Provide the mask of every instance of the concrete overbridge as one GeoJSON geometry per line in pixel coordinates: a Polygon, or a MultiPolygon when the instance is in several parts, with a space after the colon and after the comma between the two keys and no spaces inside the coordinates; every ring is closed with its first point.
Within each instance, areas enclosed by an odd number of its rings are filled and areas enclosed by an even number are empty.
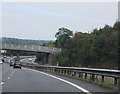
{"type": "Polygon", "coordinates": [[[1,47],[1,50],[5,50],[16,51],[17,57],[18,60],[19,58],[19,53],[22,52],[20,51],[29,52],[44,53],[45,54],[44,57],[44,62],[47,63],[52,63],[53,60],[55,55],[59,53],[60,53],[61,49],[59,48],[52,47],[48,47],[33,45],[27,45],[15,44],[7,43],[3,43],[1,47]]]}

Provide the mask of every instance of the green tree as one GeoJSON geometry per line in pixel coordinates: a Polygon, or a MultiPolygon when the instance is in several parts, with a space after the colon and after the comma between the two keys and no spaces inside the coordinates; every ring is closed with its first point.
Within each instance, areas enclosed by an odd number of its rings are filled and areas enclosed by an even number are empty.
{"type": "Polygon", "coordinates": [[[68,41],[71,37],[73,34],[74,33],[70,30],[63,27],[61,28],[59,28],[59,29],[55,36],[57,38],[56,41],[56,46],[59,47],[64,47],[66,43],[67,41],[68,43],[68,41]]]}

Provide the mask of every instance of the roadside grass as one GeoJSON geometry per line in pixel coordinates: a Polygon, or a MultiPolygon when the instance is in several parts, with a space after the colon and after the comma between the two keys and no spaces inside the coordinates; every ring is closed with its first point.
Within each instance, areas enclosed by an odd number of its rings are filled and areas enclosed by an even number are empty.
{"type": "Polygon", "coordinates": [[[33,67],[32,69],[40,71],[54,74],[59,75],[65,76],[70,78],[74,78],[75,79],[84,81],[94,84],[104,87],[110,89],[117,90],[118,92],[118,87],[113,84],[114,83],[114,79],[110,77],[106,77],[104,78],[104,82],[102,82],[102,77],[101,76],[97,76],[96,80],[94,80],[94,81],[90,79],[90,75],[87,75],[87,76],[86,80],[84,75],[81,77],[80,78],[78,74],[77,74],[74,76],[61,73],[56,72],[52,72],[49,70],[38,69],[33,67]]]}

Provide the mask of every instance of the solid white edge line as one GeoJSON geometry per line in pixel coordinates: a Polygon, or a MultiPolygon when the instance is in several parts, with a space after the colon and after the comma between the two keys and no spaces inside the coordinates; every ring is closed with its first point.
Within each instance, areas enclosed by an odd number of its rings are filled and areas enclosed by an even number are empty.
{"type": "Polygon", "coordinates": [[[71,85],[84,92],[87,94],[92,94],[92,93],[85,89],[73,83],[68,81],[55,76],[48,74],[47,73],[35,70],[24,68],[25,69],[33,71],[38,72],[42,74],[46,75],[59,80],[66,83],[71,85]]]}

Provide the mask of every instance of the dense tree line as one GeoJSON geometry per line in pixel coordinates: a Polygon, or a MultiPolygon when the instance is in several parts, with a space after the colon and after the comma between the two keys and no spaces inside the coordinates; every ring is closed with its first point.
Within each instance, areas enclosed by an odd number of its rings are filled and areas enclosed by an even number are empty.
{"type": "Polygon", "coordinates": [[[119,36],[118,38],[118,33],[120,30],[120,22],[117,22],[113,25],[115,26],[110,26],[106,25],[102,28],[98,29],[94,29],[91,33],[87,33],[77,32],[74,34],[72,33],[74,32],[68,29],[63,27],[59,29],[55,36],[57,38],[55,42],[55,46],[60,48],[62,49],[61,53],[57,56],[57,60],[61,66],[72,66],[87,67],[104,68],[114,68],[114,69],[118,68],[118,48],[120,48],[120,47],[118,44],[119,36]]]}

